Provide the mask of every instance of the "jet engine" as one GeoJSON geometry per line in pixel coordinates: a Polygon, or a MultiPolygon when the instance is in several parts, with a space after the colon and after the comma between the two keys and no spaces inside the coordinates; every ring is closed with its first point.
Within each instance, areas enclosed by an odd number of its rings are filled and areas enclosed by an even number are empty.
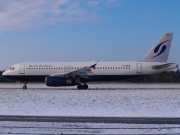
{"type": "Polygon", "coordinates": [[[73,79],[69,79],[64,77],[51,76],[47,76],[45,79],[45,82],[47,86],[56,86],[54,87],[63,86],[74,86],[75,84],[74,80],[73,79]]]}

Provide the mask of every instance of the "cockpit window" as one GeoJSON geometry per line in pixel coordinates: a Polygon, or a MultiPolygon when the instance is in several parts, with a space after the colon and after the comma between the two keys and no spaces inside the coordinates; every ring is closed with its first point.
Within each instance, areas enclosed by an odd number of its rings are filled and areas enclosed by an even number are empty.
{"type": "Polygon", "coordinates": [[[14,70],[15,68],[16,67],[11,67],[10,70],[14,70]]]}

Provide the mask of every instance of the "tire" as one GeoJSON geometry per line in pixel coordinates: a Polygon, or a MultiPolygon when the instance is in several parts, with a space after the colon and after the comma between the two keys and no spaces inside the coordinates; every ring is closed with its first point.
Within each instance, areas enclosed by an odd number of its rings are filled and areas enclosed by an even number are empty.
{"type": "Polygon", "coordinates": [[[78,84],[77,89],[84,89],[84,90],[88,89],[88,85],[79,85],[78,84]]]}
{"type": "Polygon", "coordinates": [[[23,86],[22,89],[27,89],[27,87],[25,86],[23,86]]]}
{"type": "Polygon", "coordinates": [[[79,85],[78,84],[77,89],[81,89],[81,85],[79,85]]]}
{"type": "Polygon", "coordinates": [[[88,85],[84,85],[84,89],[88,89],[88,85]]]}

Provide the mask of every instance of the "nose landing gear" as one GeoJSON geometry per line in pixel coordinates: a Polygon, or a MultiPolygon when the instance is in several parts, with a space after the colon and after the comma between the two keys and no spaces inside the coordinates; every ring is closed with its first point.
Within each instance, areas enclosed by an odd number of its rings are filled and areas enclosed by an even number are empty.
{"type": "Polygon", "coordinates": [[[23,85],[22,89],[27,89],[27,81],[24,81],[24,87],[23,85]]]}

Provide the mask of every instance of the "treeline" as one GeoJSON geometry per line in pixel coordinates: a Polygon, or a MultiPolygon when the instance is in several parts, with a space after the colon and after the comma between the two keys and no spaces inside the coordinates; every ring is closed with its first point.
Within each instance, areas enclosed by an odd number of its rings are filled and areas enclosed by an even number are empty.
{"type": "MultiPolygon", "coordinates": [[[[166,71],[166,72],[154,75],[150,75],[134,79],[130,80],[122,81],[125,82],[180,82],[180,71],[179,69],[176,71],[166,71]]],[[[8,80],[2,77],[2,73],[5,71],[0,71],[0,82],[13,82],[10,80],[8,80]]]]}

